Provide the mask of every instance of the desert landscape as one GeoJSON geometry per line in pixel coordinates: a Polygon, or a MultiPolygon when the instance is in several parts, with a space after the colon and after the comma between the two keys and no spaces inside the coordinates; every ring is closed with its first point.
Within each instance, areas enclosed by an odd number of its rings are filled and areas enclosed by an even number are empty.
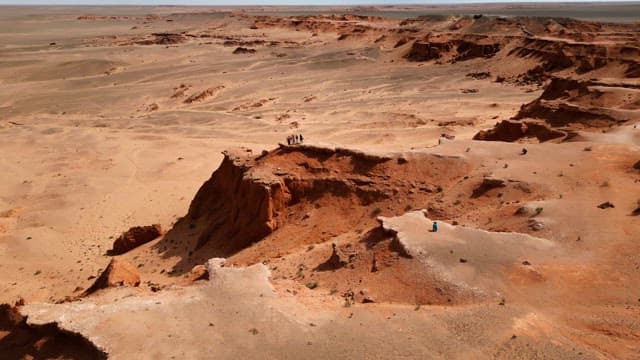
{"type": "Polygon", "coordinates": [[[0,7],[0,355],[0,359],[640,359],[640,51],[640,3],[599,4],[324,7],[0,7]]]}

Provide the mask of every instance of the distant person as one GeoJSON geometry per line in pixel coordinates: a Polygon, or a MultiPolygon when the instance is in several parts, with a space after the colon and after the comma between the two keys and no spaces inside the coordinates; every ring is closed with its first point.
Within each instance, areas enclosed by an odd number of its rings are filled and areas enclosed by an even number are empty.
{"type": "Polygon", "coordinates": [[[299,135],[300,140],[301,144],[304,140],[304,138],[302,134],[299,135]]]}
{"type": "Polygon", "coordinates": [[[437,232],[438,230],[438,224],[435,220],[432,225],[432,232],[437,232]]]}
{"type": "Polygon", "coordinates": [[[291,136],[287,136],[287,144],[290,145],[292,144],[292,136],[290,135],[291,136]]]}

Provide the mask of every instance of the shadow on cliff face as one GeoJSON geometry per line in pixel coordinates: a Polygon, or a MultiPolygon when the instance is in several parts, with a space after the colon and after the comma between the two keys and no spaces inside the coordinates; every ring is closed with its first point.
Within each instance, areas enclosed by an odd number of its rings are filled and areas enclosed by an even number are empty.
{"type": "Polygon", "coordinates": [[[401,214],[409,207],[428,207],[430,201],[442,196],[440,189],[459,180],[468,173],[470,166],[464,159],[423,154],[409,157],[372,155],[345,149],[334,149],[300,145],[295,147],[283,146],[257,157],[246,150],[226,152],[222,164],[202,186],[191,203],[188,214],[179,220],[175,225],[154,248],[166,258],[179,257],[179,261],[169,274],[178,275],[186,273],[194,266],[214,257],[230,257],[241,252],[248,253],[243,262],[254,263],[285,255],[300,247],[321,243],[359,227],[364,228],[376,225],[375,216],[382,211],[386,214],[401,214]]]}
{"type": "Polygon", "coordinates": [[[57,324],[35,325],[26,324],[27,318],[21,315],[17,309],[6,304],[0,304],[0,359],[25,359],[29,358],[40,359],[107,359],[107,354],[103,352],[81,335],[60,329],[57,324]]]}

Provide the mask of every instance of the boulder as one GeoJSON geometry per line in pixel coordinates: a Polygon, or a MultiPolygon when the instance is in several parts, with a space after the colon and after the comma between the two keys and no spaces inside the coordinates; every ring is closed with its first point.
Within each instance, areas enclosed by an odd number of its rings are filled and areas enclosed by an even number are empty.
{"type": "Polygon", "coordinates": [[[198,265],[194,266],[190,273],[189,278],[189,282],[194,282],[200,280],[208,280],[209,278],[209,272],[206,266],[204,265],[198,265]]]}
{"type": "Polygon", "coordinates": [[[355,293],[353,297],[355,303],[356,302],[365,304],[368,303],[374,303],[375,301],[372,296],[371,296],[367,290],[361,290],[356,293],[355,293]]]}
{"type": "Polygon", "coordinates": [[[596,206],[601,209],[615,208],[614,204],[608,201],[603,203],[601,203],[600,205],[596,206]]]}
{"type": "Polygon", "coordinates": [[[251,54],[256,52],[256,50],[251,48],[239,47],[237,47],[233,52],[233,54],[251,54]]]}
{"type": "Polygon", "coordinates": [[[99,290],[111,287],[122,286],[137,287],[140,283],[140,276],[135,266],[125,260],[121,259],[113,258],[105,269],[92,285],[80,296],[85,296],[93,293],[99,290]]]}
{"type": "Polygon", "coordinates": [[[150,226],[134,227],[131,228],[115,240],[111,251],[111,255],[119,255],[127,252],[139,246],[155,239],[162,235],[162,230],[160,224],[155,224],[150,226]]]}

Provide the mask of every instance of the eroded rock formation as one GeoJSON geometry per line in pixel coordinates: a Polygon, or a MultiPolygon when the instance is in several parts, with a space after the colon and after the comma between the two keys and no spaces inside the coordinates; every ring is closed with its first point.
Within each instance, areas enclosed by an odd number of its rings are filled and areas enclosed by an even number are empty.
{"type": "Polygon", "coordinates": [[[451,62],[469,60],[475,58],[488,58],[493,56],[500,50],[501,46],[499,42],[487,36],[474,36],[468,35],[452,38],[448,36],[433,36],[429,35],[423,40],[416,40],[413,44],[406,58],[412,61],[421,61],[438,60],[451,62]]]}
{"type": "Polygon", "coordinates": [[[588,128],[593,127],[605,127],[637,118],[640,107],[640,92],[635,85],[623,83],[608,83],[596,81],[585,81],[563,78],[553,78],[541,96],[533,102],[523,105],[514,119],[521,119],[532,118],[543,119],[553,127],[573,126],[577,125],[588,128]]]}
{"type": "MultiPolygon", "coordinates": [[[[359,218],[370,218],[370,213],[383,203],[399,212],[405,206],[393,200],[394,194],[407,194],[416,199],[426,199],[434,196],[435,181],[445,184],[456,178],[463,176],[468,166],[462,159],[425,155],[418,162],[399,156],[375,155],[344,149],[335,149],[301,145],[292,147],[284,146],[256,157],[244,150],[225,152],[222,163],[209,180],[203,184],[193,200],[188,213],[176,226],[197,238],[194,246],[201,249],[205,244],[216,249],[216,256],[231,254],[256,242],[271,234],[289,221],[292,215],[286,215],[289,208],[296,207],[296,211],[309,217],[309,213],[322,211],[323,203],[349,209],[354,219],[343,217],[335,224],[348,228],[360,222],[359,218]],[[419,178],[420,186],[415,183],[419,178]]],[[[339,214],[323,214],[328,222],[339,214]]]]}
{"type": "Polygon", "coordinates": [[[540,142],[555,140],[562,140],[568,135],[565,132],[552,129],[543,123],[531,121],[513,121],[505,120],[496,124],[492,129],[479,131],[474,137],[473,140],[497,141],[514,142],[523,139],[536,139],[540,142]]]}

